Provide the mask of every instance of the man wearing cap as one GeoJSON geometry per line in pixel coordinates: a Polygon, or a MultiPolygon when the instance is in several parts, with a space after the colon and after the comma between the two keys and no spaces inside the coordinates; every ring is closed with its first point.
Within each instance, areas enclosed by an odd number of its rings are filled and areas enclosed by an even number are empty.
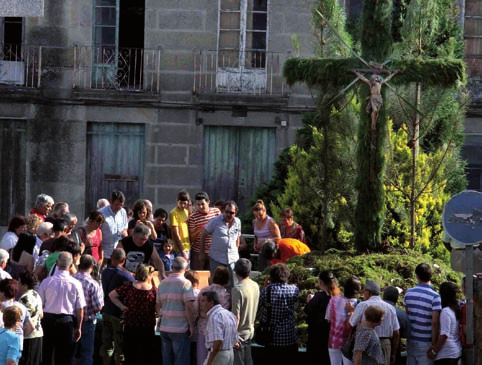
{"type": "Polygon", "coordinates": [[[380,291],[380,286],[378,282],[374,281],[368,281],[363,292],[364,297],[364,301],[358,304],[353,312],[347,312],[351,317],[349,322],[352,327],[355,327],[365,319],[364,314],[366,308],[370,306],[376,306],[382,308],[385,313],[380,326],[376,326],[375,330],[380,340],[385,359],[385,365],[389,365],[395,361],[396,350],[397,350],[400,336],[399,331],[400,327],[397,318],[395,309],[389,304],[385,302],[379,297],[380,291]]]}
{"type": "Polygon", "coordinates": [[[410,323],[410,336],[407,341],[407,350],[408,356],[407,361],[407,365],[429,365],[434,363],[427,356],[427,352],[430,347],[437,342],[440,324],[439,320],[441,309],[441,297],[433,288],[430,284],[432,273],[430,265],[423,263],[417,266],[415,270],[416,277],[418,282],[417,286],[408,290],[404,298],[403,304],[406,309],[410,323]]]}
{"type": "MultiPolygon", "coordinates": [[[[200,192],[195,195],[195,202],[197,209],[188,219],[189,236],[191,244],[190,259],[191,259],[190,266],[190,270],[209,270],[209,259],[205,254],[203,260],[200,259],[200,235],[202,230],[211,219],[221,214],[218,208],[212,208],[209,206],[210,202],[208,194],[205,192],[200,192]]],[[[211,235],[206,235],[204,239],[204,253],[208,254],[211,244],[211,235]]]]}
{"type": "MultiPolygon", "coordinates": [[[[389,286],[384,289],[383,294],[383,300],[394,307],[400,327],[400,338],[408,339],[410,332],[410,327],[407,314],[404,310],[396,306],[399,296],[401,289],[393,286],[389,286]]],[[[401,350],[399,345],[396,351],[396,359],[395,364],[401,364],[401,350]]]]}
{"type": "Polygon", "coordinates": [[[233,288],[231,292],[232,302],[232,313],[236,316],[237,320],[238,341],[235,346],[234,361],[234,365],[252,365],[253,361],[251,355],[251,343],[254,333],[254,325],[256,318],[257,309],[259,297],[259,285],[250,279],[251,263],[248,259],[241,258],[234,264],[234,270],[236,278],[238,282],[233,288]]]}

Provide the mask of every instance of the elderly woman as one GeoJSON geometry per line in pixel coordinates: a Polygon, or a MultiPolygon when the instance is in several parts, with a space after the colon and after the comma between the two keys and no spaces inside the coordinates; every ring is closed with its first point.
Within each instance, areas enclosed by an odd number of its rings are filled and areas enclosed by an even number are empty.
{"type": "Polygon", "coordinates": [[[286,208],[281,212],[280,216],[281,220],[280,229],[281,238],[289,238],[296,239],[306,244],[305,234],[301,226],[297,223],[293,221],[293,212],[290,208],[286,208]]]}
{"type": "Polygon", "coordinates": [[[129,282],[114,290],[109,295],[111,301],[123,311],[125,316],[124,321],[124,350],[125,360],[124,364],[148,364],[151,360],[150,356],[152,349],[155,333],[156,318],[158,314],[156,311],[156,288],[153,284],[152,279],[154,268],[148,265],[143,264],[139,264],[136,269],[135,276],[136,282],[129,282]],[[124,298],[124,303],[120,300],[124,298]]]}
{"type": "Polygon", "coordinates": [[[270,324],[273,328],[273,335],[270,343],[266,347],[266,358],[269,358],[271,363],[276,364],[290,364],[295,363],[298,351],[296,326],[295,325],[295,309],[300,291],[295,285],[287,284],[290,273],[288,267],[284,264],[277,264],[270,267],[269,280],[269,285],[262,290],[259,301],[258,313],[261,313],[260,321],[270,324]],[[268,317],[268,306],[272,308],[268,317]]]}
{"type": "Polygon", "coordinates": [[[65,214],[69,213],[69,206],[67,202],[58,202],[53,205],[52,212],[53,213],[44,220],[47,222],[51,222],[52,224],[55,220],[60,218],[65,214]]]}
{"type": "Polygon", "coordinates": [[[428,356],[431,360],[435,360],[434,365],[456,365],[462,355],[462,349],[459,334],[459,322],[461,315],[461,311],[458,304],[457,297],[457,288],[455,284],[451,282],[445,282],[440,285],[439,292],[441,297],[442,307],[442,311],[440,314],[440,331],[436,344],[429,349],[428,356]]]}
{"type": "Polygon", "coordinates": [[[143,199],[138,199],[134,204],[132,209],[133,211],[133,218],[128,224],[128,234],[132,237],[134,229],[138,224],[143,224],[147,226],[150,230],[150,238],[154,241],[157,237],[156,231],[151,221],[152,215],[152,209],[148,203],[143,199]]]}
{"type": "Polygon", "coordinates": [[[98,211],[92,211],[89,216],[84,226],[78,228],[76,231],[79,235],[81,240],[84,245],[84,250],[83,254],[87,254],[92,255],[98,264],[102,264],[103,260],[102,232],[100,229],[105,220],[103,214],[98,211]]]}
{"type": "Polygon", "coordinates": [[[38,365],[41,363],[42,355],[43,330],[41,324],[41,319],[43,316],[42,302],[39,294],[34,289],[36,282],[35,276],[29,272],[24,272],[19,275],[20,279],[18,283],[18,287],[20,294],[19,302],[26,307],[30,316],[34,329],[24,340],[24,349],[22,355],[22,360],[20,364],[38,365]]]}
{"type": "Polygon", "coordinates": [[[27,228],[27,221],[23,216],[19,215],[14,215],[10,220],[8,224],[7,231],[0,242],[0,248],[4,249],[8,251],[14,247],[17,243],[20,234],[26,232],[27,228]]]}
{"type": "Polygon", "coordinates": [[[380,326],[385,311],[381,308],[376,306],[368,306],[364,313],[365,319],[357,329],[353,353],[353,359],[354,365],[383,365],[385,361],[380,341],[375,331],[375,327],[380,326]]]}
{"type": "MultiPolygon", "coordinates": [[[[255,217],[253,221],[253,228],[255,237],[254,244],[254,248],[255,252],[262,252],[263,246],[266,241],[270,241],[276,244],[281,238],[279,228],[274,219],[268,216],[266,212],[266,208],[262,200],[258,200],[253,207],[253,213],[255,217]]],[[[268,265],[268,261],[264,258],[267,255],[261,254],[258,261],[258,270],[261,271],[265,269],[268,265]]]]}
{"type": "Polygon", "coordinates": [[[207,315],[201,310],[200,301],[202,297],[202,293],[208,291],[217,291],[221,306],[229,311],[231,308],[231,294],[226,290],[226,286],[229,284],[230,278],[229,270],[225,267],[217,267],[212,278],[212,283],[210,286],[202,288],[197,298],[197,302],[196,304],[198,316],[198,335],[197,358],[197,365],[203,365],[208,355],[208,350],[205,346],[205,338],[208,319],[207,315]]]}

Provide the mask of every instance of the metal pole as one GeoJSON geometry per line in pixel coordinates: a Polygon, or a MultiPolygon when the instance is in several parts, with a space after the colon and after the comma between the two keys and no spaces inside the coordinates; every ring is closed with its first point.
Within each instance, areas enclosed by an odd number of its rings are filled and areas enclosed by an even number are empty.
{"type": "MultiPolygon", "coordinates": [[[[466,335],[468,344],[474,344],[474,328],[473,323],[474,319],[473,310],[473,251],[474,248],[473,245],[465,245],[465,273],[466,277],[465,281],[466,299],[466,335]]],[[[470,349],[466,349],[466,360],[468,365],[474,365],[474,349],[472,348],[470,349]]]]}

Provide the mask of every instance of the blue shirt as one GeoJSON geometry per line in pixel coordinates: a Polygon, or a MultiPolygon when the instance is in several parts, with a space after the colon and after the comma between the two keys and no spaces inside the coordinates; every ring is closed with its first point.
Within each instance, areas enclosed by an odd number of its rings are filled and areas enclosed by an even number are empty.
{"type": "Polygon", "coordinates": [[[237,242],[241,234],[241,224],[239,218],[235,217],[233,222],[229,225],[225,220],[222,214],[211,219],[205,227],[204,229],[211,235],[211,245],[209,253],[210,258],[222,264],[228,264],[236,262],[239,258],[237,242]]]}
{"type": "Polygon", "coordinates": [[[166,272],[171,271],[172,271],[172,261],[173,261],[175,257],[181,256],[181,254],[179,253],[173,253],[173,252],[168,255],[165,254],[163,250],[162,252],[159,253],[160,258],[163,262],[164,266],[166,272]]]}
{"type": "Polygon", "coordinates": [[[122,231],[128,227],[128,221],[126,211],[122,208],[116,213],[114,213],[109,205],[98,210],[105,216],[105,221],[101,227],[102,235],[102,244],[104,252],[104,258],[110,259],[112,252],[117,244],[117,243],[122,237],[122,231]]]}
{"type": "Polygon", "coordinates": [[[6,329],[0,329],[0,364],[5,364],[7,359],[12,359],[16,361],[20,359],[21,355],[20,348],[20,337],[13,332],[6,329]]]}
{"type": "Polygon", "coordinates": [[[122,312],[110,299],[109,295],[111,291],[116,289],[120,287],[126,283],[131,281],[134,282],[134,278],[131,274],[116,266],[110,266],[103,271],[101,280],[104,293],[104,302],[103,313],[108,314],[115,317],[120,318],[122,314],[122,312]]]}
{"type": "Polygon", "coordinates": [[[435,311],[441,311],[441,299],[439,294],[434,291],[433,287],[427,284],[418,284],[417,286],[408,290],[404,298],[403,304],[407,309],[407,313],[410,323],[410,340],[421,342],[432,342],[432,313],[435,311]]]}

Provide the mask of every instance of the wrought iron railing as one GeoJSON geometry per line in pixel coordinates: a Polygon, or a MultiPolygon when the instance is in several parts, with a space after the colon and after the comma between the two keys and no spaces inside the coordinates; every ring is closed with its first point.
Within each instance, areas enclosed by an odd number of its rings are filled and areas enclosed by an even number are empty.
{"type": "Polygon", "coordinates": [[[160,93],[160,68],[161,50],[130,48],[102,47],[77,46],[74,49],[74,63],[73,88],[92,89],[113,89],[118,90],[141,91],[155,93],[160,93]]]}
{"type": "Polygon", "coordinates": [[[280,53],[260,51],[248,51],[241,54],[237,51],[201,51],[194,51],[194,80],[193,89],[194,93],[231,93],[263,95],[284,95],[287,90],[281,73],[283,63],[289,55],[288,53],[280,53]]]}
{"type": "Polygon", "coordinates": [[[0,85],[20,86],[32,88],[36,88],[40,85],[41,47],[39,46],[31,46],[15,44],[1,44],[0,53],[0,85]]]}

